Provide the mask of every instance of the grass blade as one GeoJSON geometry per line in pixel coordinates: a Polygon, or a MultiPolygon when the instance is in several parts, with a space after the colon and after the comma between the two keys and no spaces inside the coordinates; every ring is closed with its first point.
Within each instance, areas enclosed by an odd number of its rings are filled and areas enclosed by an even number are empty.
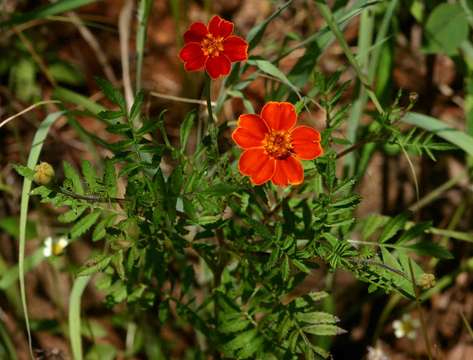
{"type": "Polygon", "coordinates": [[[58,99],[65,103],[71,103],[83,108],[88,111],[95,115],[99,114],[101,112],[107,109],[101,105],[78,93],[65,88],[60,87],[56,87],[53,92],[53,98],[58,99]]]}
{"type": "MultiPolygon", "coordinates": [[[[366,73],[369,66],[369,49],[372,43],[374,23],[374,15],[370,7],[363,10],[361,15],[358,42],[358,58],[360,62],[360,65],[366,73]]],[[[356,138],[359,122],[360,122],[368,99],[365,87],[360,86],[358,97],[353,104],[348,123],[347,136],[348,140],[352,142],[353,144],[356,143],[356,138]]],[[[353,152],[345,157],[345,165],[347,166],[348,174],[353,175],[355,168],[355,157],[353,152]]]]}
{"type": "Polygon", "coordinates": [[[0,350],[4,347],[4,351],[0,351],[0,356],[3,352],[3,354],[7,354],[7,358],[11,360],[16,360],[18,359],[16,353],[15,348],[6,328],[3,323],[0,319],[0,350]]]}
{"type": "Polygon", "coordinates": [[[143,60],[144,50],[146,39],[147,28],[148,20],[151,10],[152,0],[141,0],[139,4],[138,11],[138,26],[136,38],[136,53],[137,58],[136,67],[136,87],[135,91],[138,92],[141,90],[142,76],[142,66],[143,60]]]}
{"type": "Polygon", "coordinates": [[[98,0],[64,0],[46,5],[38,8],[27,13],[14,15],[11,19],[0,23],[0,28],[5,27],[9,27],[24,23],[33,20],[42,19],[50,16],[59,14],[76,9],[85,5],[86,5],[94,2],[98,0]]]}
{"type": "MultiPolygon", "coordinates": [[[[30,192],[32,184],[31,180],[24,178],[21,197],[20,217],[19,236],[19,262],[18,264],[19,270],[20,292],[22,305],[25,318],[25,322],[27,331],[30,355],[33,359],[32,340],[27,307],[25,285],[25,256],[26,230],[30,192]]],[[[64,114],[64,112],[60,111],[48,115],[37,130],[33,140],[27,163],[27,165],[30,169],[34,169],[39,159],[39,156],[45,139],[52,124],[64,114]]]]}
{"type": "MultiPolygon", "coordinates": [[[[18,265],[16,265],[11,267],[4,271],[0,277],[0,290],[6,290],[10,288],[17,280],[19,276],[19,269],[18,265]]],[[[27,272],[31,270],[40,264],[44,259],[43,250],[41,247],[32,254],[24,259],[24,271],[27,272]]]]}
{"type": "Polygon", "coordinates": [[[316,0],[316,4],[322,16],[331,30],[334,34],[336,38],[343,50],[348,60],[354,69],[358,77],[361,82],[365,87],[368,95],[379,113],[383,114],[384,112],[378,100],[376,95],[371,88],[371,86],[367,77],[363,72],[360,66],[351,51],[345,39],[343,34],[338,25],[330,9],[327,5],[324,0],[316,0]]]}
{"type": "Polygon", "coordinates": [[[90,279],[90,276],[80,276],[75,279],[71,293],[69,303],[69,333],[72,352],[74,360],[83,360],[81,334],[81,298],[84,291],[90,279]]]}

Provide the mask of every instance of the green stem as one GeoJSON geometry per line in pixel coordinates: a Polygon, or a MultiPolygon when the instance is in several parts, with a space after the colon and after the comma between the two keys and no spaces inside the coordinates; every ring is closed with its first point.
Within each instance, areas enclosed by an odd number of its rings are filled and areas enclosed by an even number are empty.
{"type": "Polygon", "coordinates": [[[136,44],[136,53],[137,57],[136,66],[136,92],[141,91],[142,83],[142,68],[146,38],[147,25],[149,16],[151,10],[152,0],[141,0],[139,4],[138,11],[138,24],[136,44]]]}
{"type": "Polygon", "coordinates": [[[209,124],[213,122],[214,118],[213,117],[213,113],[211,97],[211,77],[210,79],[209,75],[206,75],[205,94],[206,99],[207,107],[209,118],[209,124]]]}
{"type": "Polygon", "coordinates": [[[333,33],[342,48],[345,55],[355,71],[360,81],[366,89],[368,96],[371,100],[380,114],[384,114],[384,111],[370,85],[369,80],[362,70],[360,66],[351,51],[345,39],[343,34],[337,24],[330,9],[327,5],[324,0],[316,0],[315,2],[322,16],[333,33]]]}

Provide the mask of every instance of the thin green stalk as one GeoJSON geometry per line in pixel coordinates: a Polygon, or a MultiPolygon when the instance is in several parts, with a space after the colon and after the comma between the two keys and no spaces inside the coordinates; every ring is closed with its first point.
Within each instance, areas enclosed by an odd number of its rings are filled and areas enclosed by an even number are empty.
{"type": "Polygon", "coordinates": [[[387,303],[384,307],[382,312],[378,319],[374,333],[372,341],[372,344],[376,344],[377,341],[381,333],[382,329],[383,326],[391,313],[397,304],[402,300],[402,296],[400,294],[396,293],[392,295],[387,303]]]}
{"type": "Polygon", "coordinates": [[[58,87],[53,90],[53,97],[62,101],[66,103],[71,103],[88,111],[95,115],[101,112],[106,110],[106,108],[92,100],[87,97],[65,88],[58,87]]]}
{"type": "MultiPolygon", "coordinates": [[[[4,345],[5,351],[8,355],[8,359],[13,360],[17,360],[17,356],[16,353],[15,348],[6,328],[3,323],[1,316],[2,314],[0,313],[0,338],[2,344],[4,345]]],[[[0,308],[0,312],[3,311],[0,308]]]]}
{"type": "MultiPolygon", "coordinates": [[[[369,59],[368,52],[372,42],[374,22],[374,16],[370,8],[368,8],[363,10],[361,16],[358,41],[358,58],[361,66],[366,73],[369,63],[369,59]]],[[[356,141],[356,135],[359,123],[362,117],[368,97],[365,87],[360,86],[358,98],[354,102],[348,123],[347,136],[348,140],[355,144],[356,141]]],[[[354,172],[355,164],[355,157],[353,152],[346,157],[345,162],[350,177],[354,172]]]]}
{"type": "Polygon", "coordinates": [[[414,212],[419,210],[430,203],[438,198],[445,192],[457,184],[461,180],[466,176],[466,171],[460,172],[460,174],[444,183],[430,192],[425,196],[421,199],[409,207],[409,210],[414,212]]]}
{"type": "Polygon", "coordinates": [[[181,32],[181,7],[180,0],[170,0],[171,12],[175,24],[176,36],[176,44],[178,48],[181,48],[183,44],[181,32]]]}
{"type": "Polygon", "coordinates": [[[83,358],[81,335],[81,298],[84,291],[89,281],[91,276],[81,276],[76,278],[70,295],[69,304],[69,334],[71,346],[72,351],[74,360],[82,360],[83,358]]]}
{"type": "Polygon", "coordinates": [[[205,94],[206,100],[208,113],[209,119],[209,124],[213,122],[214,121],[213,114],[212,104],[211,95],[211,79],[207,74],[206,76],[205,90],[205,94]]]}
{"type": "Polygon", "coordinates": [[[134,102],[134,94],[131,82],[130,73],[130,49],[129,45],[130,35],[130,27],[131,27],[134,2],[133,0],[126,0],[120,12],[119,19],[119,29],[120,49],[122,72],[123,84],[127,108],[129,112],[134,102]]]}
{"type": "Polygon", "coordinates": [[[37,107],[48,104],[59,103],[59,101],[55,100],[44,100],[46,101],[41,101],[34,104],[16,114],[11,116],[4,120],[0,123],[0,128],[16,118],[36,108],[37,107]]]}
{"type": "Polygon", "coordinates": [[[426,322],[421,306],[420,295],[418,287],[417,287],[412,266],[412,261],[413,260],[409,259],[409,268],[412,284],[414,290],[416,305],[418,311],[421,324],[421,328],[429,360],[433,359],[432,355],[431,346],[430,340],[428,335],[426,322]]]}
{"type": "MultiPolygon", "coordinates": [[[[31,358],[34,359],[32,344],[32,338],[28,313],[25,286],[25,257],[26,235],[26,230],[30,192],[32,185],[32,181],[26,178],[23,181],[20,210],[19,237],[19,258],[18,263],[20,287],[20,293],[28,339],[29,349],[31,358]]],[[[45,139],[48,133],[50,128],[55,121],[63,115],[63,112],[56,112],[48,115],[38,129],[33,139],[32,146],[29,155],[27,165],[30,169],[34,169],[39,159],[40,153],[45,139]]]]}
{"type": "Polygon", "coordinates": [[[152,0],[141,0],[138,7],[138,25],[136,39],[136,50],[137,54],[136,69],[136,87],[135,91],[137,92],[142,89],[142,69],[144,53],[145,43],[146,43],[147,27],[149,17],[151,10],[152,0]]]}
{"type": "Polygon", "coordinates": [[[324,0],[315,0],[317,6],[322,16],[331,30],[334,34],[341,47],[345,54],[348,60],[354,69],[357,76],[363,85],[366,89],[368,96],[371,100],[380,114],[384,114],[384,111],[376,95],[372,89],[369,80],[362,70],[360,66],[351,51],[330,9],[327,5],[324,0]]]}
{"type": "Polygon", "coordinates": [[[463,311],[460,311],[460,314],[466,328],[471,338],[473,339],[473,330],[467,319],[464,314],[463,311]]]}

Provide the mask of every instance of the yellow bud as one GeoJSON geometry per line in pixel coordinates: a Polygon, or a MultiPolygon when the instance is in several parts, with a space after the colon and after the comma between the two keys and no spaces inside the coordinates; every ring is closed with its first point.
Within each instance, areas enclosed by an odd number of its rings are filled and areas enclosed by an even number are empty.
{"type": "Polygon", "coordinates": [[[35,169],[35,173],[33,179],[36,183],[41,185],[45,185],[49,184],[54,177],[55,173],[53,168],[49,163],[45,162],[41,162],[40,164],[36,165],[35,169]]]}
{"type": "Polygon", "coordinates": [[[423,273],[418,281],[418,285],[424,289],[426,290],[435,286],[436,282],[435,274],[425,273],[424,274],[423,273]]]}

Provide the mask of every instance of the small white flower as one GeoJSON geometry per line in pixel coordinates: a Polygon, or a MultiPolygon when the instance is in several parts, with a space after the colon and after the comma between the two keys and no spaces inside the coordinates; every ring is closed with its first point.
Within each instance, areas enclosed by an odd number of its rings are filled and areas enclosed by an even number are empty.
{"type": "Polygon", "coordinates": [[[381,347],[375,346],[377,347],[373,347],[369,346],[368,349],[367,360],[389,360],[388,356],[385,354],[381,347]]]}
{"type": "Polygon", "coordinates": [[[392,325],[394,329],[394,333],[397,338],[407,337],[409,339],[414,340],[416,337],[416,330],[420,327],[420,323],[418,319],[414,319],[408,314],[404,314],[401,320],[395,320],[392,325]]]}
{"type": "Polygon", "coordinates": [[[69,243],[69,242],[67,238],[68,237],[62,236],[58,238],[53,238],[49,236],[45,240],[43,246],[43,255],[46,257],[57,256],[61,255],[69,243]]]}

